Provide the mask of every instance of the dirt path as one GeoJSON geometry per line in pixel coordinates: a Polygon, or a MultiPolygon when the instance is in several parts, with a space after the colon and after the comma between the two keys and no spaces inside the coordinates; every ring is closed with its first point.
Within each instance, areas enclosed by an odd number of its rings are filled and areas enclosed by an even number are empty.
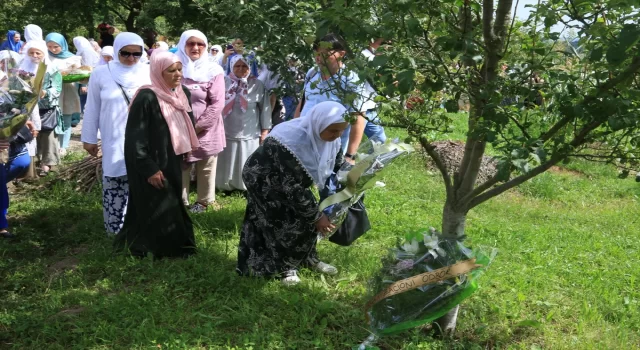
{"type": "Polygon", "coordinates": [[[72,129],[72,135],[69,147],[68,152],[84,152],[83,148],[82,143],[80,140],[82,127],[82,120],[77,126],[72,129]]]}

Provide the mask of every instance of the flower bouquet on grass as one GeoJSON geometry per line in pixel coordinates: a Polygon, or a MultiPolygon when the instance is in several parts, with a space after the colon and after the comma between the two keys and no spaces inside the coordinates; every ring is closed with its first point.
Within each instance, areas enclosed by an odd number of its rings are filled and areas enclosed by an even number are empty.
{"type": "Polygon", "coordinates": [[[320,210],[324,212],[330,220],[337,228],[323,236],[327,238],[334,234],[340,227],[345,220],[350,208],[360,201],[363,196],[365,191],[377,186],[384,186],[382,182],[377,181],[383,170],[388,168],[390,164],[401,156],[409,153],[414,150],[412,146],[395,140],[384,144],[369,140],[360,146],[355,156],[355,165],[345,162],[336,173],[337,184],[335,190],[339,191],[322,201],[320,205],[320,210]]]}
{"type": "Polygon", "coordinates": [[[40,64],[36,75],[31,77],[22,75],[17,69],[11,67],[11,63],[6,60],[4,64],[5,70],[1,72],[0,83],[0,140],[6,140],[17,134],[24,126],[28,120],[30,114],[37,106],[46,68],[45,64],[40,64]]]}
{"type": "Polygon", "coordinates": [[[363,343],[354,349],[376,349],[372,346],[378,336],[388,335],[433,322],[447,313],[476,291],[478,287],[477,280],[485,271],[495,256],[497,250],[493,249],[490,254],[468,248],[461,241],[443,238],[433,227],[427,230],[421,230],[408,234],[382,261],[382,267],[378,275],[373,278],[370,285],[372,297],[365,307],[366,316],[373,334],[363,343]]]}

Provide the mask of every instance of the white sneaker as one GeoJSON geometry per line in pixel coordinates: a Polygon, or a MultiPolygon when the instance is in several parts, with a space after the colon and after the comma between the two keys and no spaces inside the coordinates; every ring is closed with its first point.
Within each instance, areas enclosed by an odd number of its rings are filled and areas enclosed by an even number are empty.
{"type": "Polygon", "coordinates": [[[302,281],[300,279],[297,275],[297,270],[288,270],[290,271],[285,271],[282,275],[283,277],[280,282],[286,286],[292,286],[296,285],[302,281]]]}
{"type": "Polygon", "coordinates": [[[333,276],[338,274],[338,269],[335,267],[331,265],[318,260],[314,261],[309,261],[309,267],[313,270],[317,272],[333,276]]]}

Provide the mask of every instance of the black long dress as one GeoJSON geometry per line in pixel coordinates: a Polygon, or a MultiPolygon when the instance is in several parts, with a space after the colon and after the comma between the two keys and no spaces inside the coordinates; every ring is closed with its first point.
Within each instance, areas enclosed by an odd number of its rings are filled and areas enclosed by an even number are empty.
{"type": "MultiPolygon", "coordinates": [[[[143,89],[138,94],[131,106],[126,128],[124,153],[130,191],[127,211],[123,227],[115,238],[114,246],[118,251],[128,248],[132,255],[144,256],[151,252],[155,258],[172,257],[184,257],[195,253],[195,242],[192,222],[182,201],[182,155],[176,155],[171,142],[169,127],[161,113],[159,102],[154,92],[149,89],[143,89]],[[147,182],[148,178],[161,170],[166,180],[163,189],[157,189],[147,182]]],[[[190,95],[188,90],[183,88],[189,99],[190,95]]],[[[192,121],[194,116],[190,113],[192,121]]]]}
{"type": "Polygon", "coordinates": [[[274,275],[296,268],[304,261],[317,259],[316,247],[317,235],[314,224],[320,216],[317,200],[310,189],[314,181],[295,156],[276,140],[268,137],[260,147],[248,158],[243,170],[243,180],[247,188],[247,205],[238,250],[237,272],[241,275],[264,276],[274,275]]]}

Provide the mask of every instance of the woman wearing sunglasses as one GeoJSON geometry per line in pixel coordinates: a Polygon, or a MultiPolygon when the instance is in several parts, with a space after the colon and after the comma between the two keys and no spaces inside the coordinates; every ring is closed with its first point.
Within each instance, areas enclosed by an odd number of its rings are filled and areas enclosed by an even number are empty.
{"type": "Polygon", "coordinates": [[[116,234],[122,227],[127,206],[129,191],[128,181],[124,158],[124,139],[130,101],[140,87],[150,83],[150,75],[149,66],[140,62],[143,51],[143,39],[136,34],[124,32],[116,37],[113,50],[114,59],[106,64],[96,67],[90,78],[81,139],[85,150],[93,156],[98,156],[98,132],[102,141],[103,186],[103,209],[105,230],[110,234],[116,234]]]}
{"type": "MultiPolygon", "coordinates": [[[[209,207],[218,208],[215,198],[215,184],[217,161],[217,156],[226,145],[222,115],[225,98],[225,81],[223,68],[209,60],[207,49],[207,38],[203,33],[197,30],[188,30],[181,35],[177,55],[180,59],[183,69],[183,79],[182,83],[191,93],[190,100],[192,105],[195,122],[195,128],[199,142],[199,147],[191,152],[186,158],[187,164],[195,166],[197,183],[197,201],[189,208],[192,213],[204,212],[209,207]]],[[[190,165],[183,172],[183,201],[185,205],[189,204],[190,165]]]]}
{"type": "Polygon", "coordinates": [[[221,66],[222,66],[222,60],[224,55],[222,51],[222,47],[219,45],[213,45],[210,50],[210,56],[209,60],[221,66]]]}

